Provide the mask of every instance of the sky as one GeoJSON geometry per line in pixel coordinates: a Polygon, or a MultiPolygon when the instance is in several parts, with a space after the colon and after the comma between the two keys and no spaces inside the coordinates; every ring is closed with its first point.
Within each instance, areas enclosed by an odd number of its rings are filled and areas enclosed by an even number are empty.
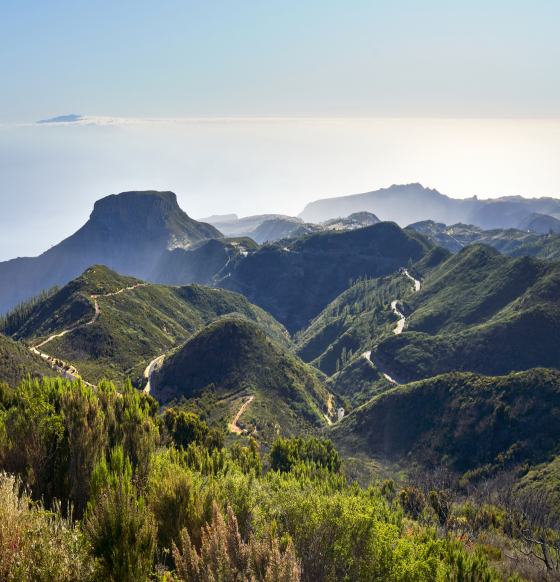
{"type": "Polygon", "coordinates": [[[454,197],[494,197],[512,194],[560,197],[560,34],[560,1],[523,1],[288,1],[210,0],[206,1],[64,2],[19,0],[0,4],[0,260],[40,253],[81,227],[98,198],[129,189],[175,190],[182,208],[195,218],[215,213],[257,214],[267,212],[297,214],[311,200],[373,190],[396,183],[419,182],[454,197]],[[86,117],[82,122],[38,125],[34,122],[72,113],[86,117]]]}

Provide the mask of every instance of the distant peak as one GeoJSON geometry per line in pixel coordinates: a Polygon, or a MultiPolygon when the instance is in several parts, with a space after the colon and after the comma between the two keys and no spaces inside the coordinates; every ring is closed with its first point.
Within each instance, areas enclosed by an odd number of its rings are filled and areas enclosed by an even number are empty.
{"type": "Polygon", "coordinates": [[[168,191],[164,192],[154,191],[130,191],[117,194],[113,194],[96,201],[94,207],[91,217],[109,213],[118,213],[123,217],[133,215],[161,215],[178,210],[180,210],[175,193],[168,191]]]}
{"type": "Polygon", "coordinates": [[[69,114],[71,115],[66,115],[57,117],[50,119],[37,121],[36,124],[59,123],[74,122],[78,121],[84,117],[81,115],[69,114]]]}

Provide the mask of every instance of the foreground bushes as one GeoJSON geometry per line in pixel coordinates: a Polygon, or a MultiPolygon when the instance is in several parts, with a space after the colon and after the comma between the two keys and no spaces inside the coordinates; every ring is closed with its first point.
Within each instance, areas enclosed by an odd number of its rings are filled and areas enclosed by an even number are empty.
{"type": "Polygon", "coordinates": [[[0,580],[35,581],[67,580],[219,582],[335,582],[422,582],[502,582],[502,576],[489,568],[487,555],[480,552],[469,553],[460,541],[438,537],[434,526],[405,518],[404,510],[425,517],[428,502],[435,527],[444,516],[443,497],[432,498],[410,488],[398,497],[393,482],[363,490],[357,484],[347,485],[338,455],[330,442],[313,439],[276,442],[271,456],[274,469],[264,476],[256,440],[222,449],[220,434],[211,439],[197,417],[167,417],[169,426],[155,417],[155,404],[127,387],[121,396],[108,382],[100,385],[97,395],[80,383],[47,380],[41,384],[29,380],[5,400],[9,403],[0,414],[0,468],[19,474],[32,486],[34,500],[18,479],[3,473],[0,479],[0,580]],[[72,521],[71,503],[80,506],[79,522],[72,521]]]}

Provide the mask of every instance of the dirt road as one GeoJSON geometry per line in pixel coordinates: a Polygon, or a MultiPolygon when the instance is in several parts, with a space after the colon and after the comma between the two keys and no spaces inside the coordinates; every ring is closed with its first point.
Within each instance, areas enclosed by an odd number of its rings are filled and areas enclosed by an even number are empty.
{"type": "MultiPolygon", "coordinates": [[[[71,379],[75,380],[79,375],[78,371],[72,366],[60,360],[56,359],[41,352],[37,348],[41,347],[54,339],[61,337],[81,327],[93,324],[98,318],[100,314],[100,308],[96,298],[101,297],[106,297],[119,294],[127,290],[131,290],[148,283],[140,283],[130,287],[124,288],[116,292],[102,295],[91,295],[91,297],[94,301],[95,309],[94,317],[88,322],[69,328],[58,334],[54,334],[44,341],[30,348],[31,351],[45,359],[56,369],[62,374],[71,379]],[[61,362],[59,364],[54,362],[61,362]]],[[[97,387],[84,381],[85,384],[91,387],[95,388],[97,387]]]]}
{"type": "Polygon", "coordinates": [[[254,398],[253,394],[242,406],[232,423],[230,425],[230,430],[236,433],[241,433],[242,429],[236,425],[238,420],[249,404],[254,398]]]}

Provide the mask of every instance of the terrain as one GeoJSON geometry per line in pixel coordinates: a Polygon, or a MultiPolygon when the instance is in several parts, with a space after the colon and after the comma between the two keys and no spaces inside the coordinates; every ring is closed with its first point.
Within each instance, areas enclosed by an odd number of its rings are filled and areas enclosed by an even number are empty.
{"type": "Polygon", "coordinates": [[[484,200],[478,200],[477,196],[465,199],[453,199],[433,189],[425,188],[420,184],[397,185],[371,192],[320,200],[309,203],[298,216],[307,222],[321,222],[337,216],[347,216],[354,212],[366,211],[374,213],[383,221],[393,221],[402,226],[420,221],[431,220],[447,224],[470,223],[485,229],[508,228],[517,228],[520,222],[535,212],[549,215],[555,218],[560,218],[560,200],[549,198],[524,198],[516,196],[484,200]]]}
{"type": "Polygon", "coordinates": [[[18,258],[0,263],[0,314],[4,313],[20,302],[56,284],[63,285],[78,276],[93,264],[105,264],[123,274],[147,279],[164,250],[179,247],[187,247],[193,243],[205,239],[222,237],[221,233],[211,225],[197,222],[179,208],[174,192],[126,192],[116,195],[111,195],[97,201],[87,223],[74,234],[37,257],[18,258]]]}
{"type": "Polygon", "coordinates": [[[151,393],[156,399],[174,408],[199,413],[209,423],[230,422],[249,398],[254,397],[236,423],[241,429],[245,429],[265,443],[271,444],[278,436],[291,437],[329,424],[336,419],[336,398],[318,378],[310,367],[265,336],[262,330],[252,322],[232,318],[210,324],[167,355],[156,371],[156,387],[151,393]]]}
{"type": "Polygon", "coordinates": [[[36,305],[12,337],[34,347],[41,353],[72,367],[74,375],[80,375],[91,384],[97,384],[104,376],[122,385],[128,375],[139,388],[146,383],[143,372],[150,361],[184,340],[210,322],[223,317],[245,318],[261,326],[281,345],[289,341],[287,333],[283,327],[265,312],[249,303],[242,295],[195,285],[176,287],[148,284],[138,279],[119,275],[103,265],[95,265],[53,295],[36,305]]]}
{"type": "Polygon", "coordinates": [[[560,263],[547,263],[524,256],[518,258],[504,257],[491,247],[475,244],[466,247],[456,255],[445,257],[444,253],[438,252],[437,261],[428,262],[435,257],[428,257],[413,268],[418,277],[424,279],[421,290],[402,301],[402,308],[407,317],[407,326],[402,334],[383,338],[374,349],[376,355],[397,373],[409,381],[434,376],[454,370],[475,372],[488,375],[499,375],[540,366],[557,367],[560,346],[560,308],[558,302],[560,287],[560,263]]]}
{"type": "Polygon", "coordinates": [[[216,275],[211,284],[244,294],[248,300],[266,310],[293,334],[314,318],[332,301],[343,292],[359,277],[375,278],[392,273],[400,267],[406,266],[409,260],[418,261],[430,251],[434,244],[421,235],[409,230],[403,230],[393,223],[380,223],[367,227],[349,231],[326,231],[286,240],[282,244],[262,246],[257,252],[246,255],[235,255],[226,267],[216,275]]]}
{"type": "Polygon", "coordinates": [[[4,383],[13,388],[17,387],[23,379],[27,377],[28,375],[35,379],[39,379],[43,377],[53,377],[58,375],[46,361],[26,348],[26,346],[0,334],[0,385],[4,383]]]}
{"type": "Polygon", "coordinates": [[[474,483],[482,478],[491,478],[501,471],[522,468],[521,476],[556,462],[560,432],[560,372],[539,368],[505,376],[491,377],[456,372],[393,388],[376,396],[331,428],[329,434],[340,448],[351,451],[360,450],[378,458],[402,463],[431,467],[443,464],[462,475],[464,483],[470,480],[474,483]]]}

